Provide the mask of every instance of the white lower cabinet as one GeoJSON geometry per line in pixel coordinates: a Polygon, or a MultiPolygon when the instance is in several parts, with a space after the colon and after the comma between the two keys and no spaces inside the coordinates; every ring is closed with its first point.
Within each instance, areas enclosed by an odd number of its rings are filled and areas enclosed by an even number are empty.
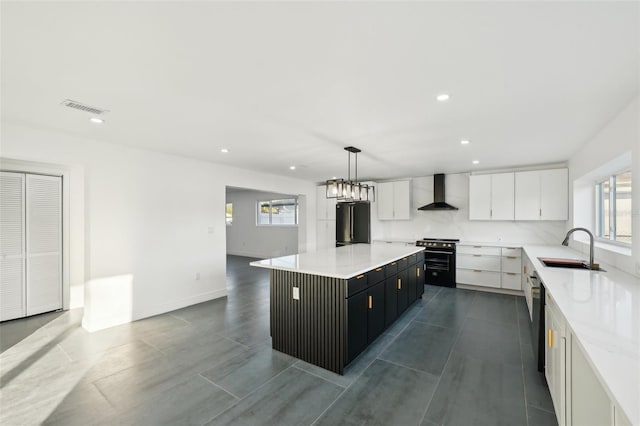
{"type": "Polygon", "coordinates": [[[456,272],[456,282],[463,284],[475,285],[495,288],[500,288],[500,272],[495,272],[478,270],[458,269],[456,272]]]}
{"type": "Polygon", "coordinates": [[[469,245],[459,245],[457,249],[456,264],[456,283],[518,291],[522,290],[521,259],[521,248],[469,245]]]}
{"type": "Polygon", "coordinates": [[[566,356],[566,341],[567,341],[565,320],[557,308],[550,294],[546,294],[545,319],[545,324],[547,330],[545,334],[545,375],[553,403],[559,426],[566,425],[566,356]]]}
{"type": "Polygon", "coordinates": [[[545,299],[545,323],[546,327],[545,348],[545,375],[551,396],[559,426],[628,426],[632,424],[625,414],[614,402],[593,369],[576,337],[573,333],[555,302],[552,295],[547,293],[545,299]]]}
{"type": "Polygon", "coordinates": [[[574,425],[605,425],[612,424],[613,408],[610,400],[606,392],[590,366],[582,350],[577,343],[575,339],[572,339],[571,346],[571,367],[570,394],[571,407],[569,424],[574,425]]]}

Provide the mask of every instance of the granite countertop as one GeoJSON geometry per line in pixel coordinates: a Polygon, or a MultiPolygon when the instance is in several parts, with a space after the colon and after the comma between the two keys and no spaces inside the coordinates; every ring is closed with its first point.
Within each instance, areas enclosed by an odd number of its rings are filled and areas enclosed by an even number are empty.
{"type": "Polygon", "coordinates": [[[408,246],[396,244],[376,243],[372,244],[357,244],[298,254],[251,262],[250,265],[263,268],[284,270],[343,279],[348,279],[394,261],[422,251],[423,247],[408,246]]]}
{"type": "Polygon", "coordinates": [[[640,279],[606,264],[601,265],[607,272],[574,269],[545,267],[537,257],[550,257],[576,259],[584,259],[584,255],[572,249],[559,245],[525,245],[523,249],[531,261],[546,289],[550,293],[566,320],[579,345],[583,349],[587,359],[616,403],[635,426],[640,423],[640,279]]]}

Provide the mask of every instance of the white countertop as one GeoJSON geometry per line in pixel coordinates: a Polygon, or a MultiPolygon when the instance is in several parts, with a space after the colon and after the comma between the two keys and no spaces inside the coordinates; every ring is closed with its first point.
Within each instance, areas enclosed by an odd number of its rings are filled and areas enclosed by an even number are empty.
{"type": "Polygon", "coordinates": [[[541,280],[563,314],[579,344],[583,349],[588,360],[614,400],[634,425],[640,425],[640,279],[606,264],[600,264],[607,272],[545,267],[537,257],[551,257],[577,259],[585,259],[583,254],[563,246],[524,245],[524,251],[532,262],[541,280]]]}
{"type": "Polygon", "coordinates": [[[250,265],[263,268],[284,270],[343,279],[347,279],[413,254],[423,251],[423,247],[407,246],[396,244],[375,243],[371,244],[358,244],[274,258],[251,262],[250,265]]]}

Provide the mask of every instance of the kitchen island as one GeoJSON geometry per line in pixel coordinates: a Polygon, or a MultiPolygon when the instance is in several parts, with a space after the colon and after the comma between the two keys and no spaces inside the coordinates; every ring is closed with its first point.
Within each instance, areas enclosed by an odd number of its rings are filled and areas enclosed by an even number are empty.
{"type": "Polygon", "coordinates": [[[424,290],[423,269],[424,261],[423,248],[385,244],[357,244],[346,246],[252,262],[252,266],[270,269],[270,328],[273,348],[341,375],[345,367],[403,313],[409,305],[422,296],[424,290]]]}

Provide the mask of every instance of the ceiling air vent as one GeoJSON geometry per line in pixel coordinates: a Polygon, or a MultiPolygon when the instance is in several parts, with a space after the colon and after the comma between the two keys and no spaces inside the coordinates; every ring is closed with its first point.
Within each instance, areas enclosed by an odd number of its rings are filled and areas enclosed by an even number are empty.
{"type": "Polygon", "coordinates": [[[84,104],[68,99],[64,101],[61,104],[67,107],[79,110],[93,114],[100,115],[108,112],[108,110],[101,109],[84,104]]]}

